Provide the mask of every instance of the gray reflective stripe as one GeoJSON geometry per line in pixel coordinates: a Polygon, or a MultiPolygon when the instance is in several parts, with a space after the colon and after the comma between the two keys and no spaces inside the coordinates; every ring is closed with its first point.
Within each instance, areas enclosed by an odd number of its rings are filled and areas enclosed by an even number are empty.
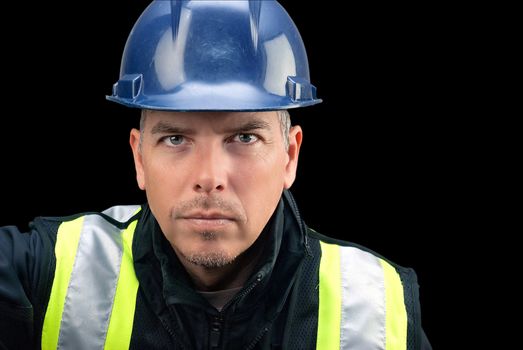
{"type": "Polygon", "coordinates": [[[102,213],[120,222],[127,222],[133,215],[137,213],[137,212],[140,207],[139,205],[128,205],[126,206],[114,206],[103,211],[102,213]]]}
{"type": "Polygon", "coordinates": [[[378,258],[371,254],[353,247],[340,247],[341,297],[342,301],[340,339],[340,349],[363,350],[385,349],[386,335],[386,319],[385,286],[383,271],[381,264],[378,258]]]}
{"type": "MultiPolygon", "coordinates": [[[[102,217],[98,215],[87,215],[84,220],[77,251],[63,310],[58,343],[58,348],[71,349],[103,349],[105,341],[121,264],[122,252],[122,242],[121,231],[102,217]]],[[[111,208],[109,212],[118,218],[130,217],[130,208],[121,210],[111,208]]]]}

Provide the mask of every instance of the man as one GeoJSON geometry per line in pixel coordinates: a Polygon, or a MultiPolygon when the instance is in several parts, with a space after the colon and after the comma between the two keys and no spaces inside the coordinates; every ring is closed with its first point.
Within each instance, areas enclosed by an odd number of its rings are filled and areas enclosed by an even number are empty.
{"type": "Polygon", "coordinates": [[[153,1],[137,22],[126,43],[119,80],[114,86],[111,101],[142,110],[140,129],[131,130],[130,139],[139,187],[147,193],[147,204],[140,206],[117,206],[100,213],[81,214],[67,218],[36,218],[28,234],[21,234],[14,226],[0,229],[0,344],[6,348],[155,349],[431,349],[421,328],[415,272],[398,266],[365,249],[321,235],[306,226],[288,189],[294,182],[302,138],[302,128],[291,125],[287,109],[320,103],[310,82],[306,54],[299,33],[283,8],[274,1],[153,1]]]}

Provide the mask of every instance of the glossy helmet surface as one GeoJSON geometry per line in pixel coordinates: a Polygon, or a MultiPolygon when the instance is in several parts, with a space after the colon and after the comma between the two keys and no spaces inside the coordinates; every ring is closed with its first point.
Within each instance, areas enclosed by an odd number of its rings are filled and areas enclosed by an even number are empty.
{"type": "Polygon", "coordinates": [[[156,0],[149,5],[135,24],[128,38],[121,62],[120,77],[113,87],[113,94],[106,99],[131,107],[149,109],[179,111],[246,111],[286,109],[311,105],[322,102],[316,96],[316,89],[310,82],[307,56],[302,39],[293,21],[279,3],[273,0],[235,1],[156,0]]]}

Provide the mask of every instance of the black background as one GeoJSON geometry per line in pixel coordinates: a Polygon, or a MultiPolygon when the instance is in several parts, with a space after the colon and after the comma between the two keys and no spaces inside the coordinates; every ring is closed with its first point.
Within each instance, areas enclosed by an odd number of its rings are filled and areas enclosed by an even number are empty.
{"type": "MultiPolygon", "coordinates": [[[[445,253],[444,242],[460,232],[452,220],[459,215],[459,194],[450,195],[455,182],[454,165],[461,160],[459,156],[448,157],[448,146],[453,136],[451,131],[443,127],[447,111],[441,102],[448,98],[440,85],[445,78],[449,51],[443,50],[439,32],[444,25],[429,8],[370,4],[358,6],[346,1],[342,8],[334,2],[281,1],[299,28],[308,52],[312,83],[317,87],[322,104],[292,112],[293,122],[304,127],[304,139],[297,180],[292,189],[307,223],[321,233],[365,245],[399,264],[412,267],[417,271],[420,283],[424,327],[436,349],[439,343],[436,322],[445,312],[438,300],[443,298],[441,258],[445,253]]],[[[15,25],[2,24],[3,56],[3,106],[0,144],[3,211],[0,217],[0,225],[15,224],[24,229],[34,216],[56,216],[103,209],[118,204],[140,203],[145,198],[137,187],[128,139],[129,129],[138,125],[139,112],[105,101],[118,77],[120,57],[129,31],[149,0],[94,2],[38,2],[16,10],[15,25]]]]}

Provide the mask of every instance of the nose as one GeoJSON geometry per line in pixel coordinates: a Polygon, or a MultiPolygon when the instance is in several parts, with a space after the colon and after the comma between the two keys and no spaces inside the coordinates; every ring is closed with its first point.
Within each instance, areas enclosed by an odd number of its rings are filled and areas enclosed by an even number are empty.
{"type": "Polygon", "coordinates": [[[224,191],[226,187],[227,175],[227,160],[223,150],[219,147],[211,147],[206,147],[198,152],[199,155],[195,162],[193,191],[200,193],[211,193],[224,191]]]}

